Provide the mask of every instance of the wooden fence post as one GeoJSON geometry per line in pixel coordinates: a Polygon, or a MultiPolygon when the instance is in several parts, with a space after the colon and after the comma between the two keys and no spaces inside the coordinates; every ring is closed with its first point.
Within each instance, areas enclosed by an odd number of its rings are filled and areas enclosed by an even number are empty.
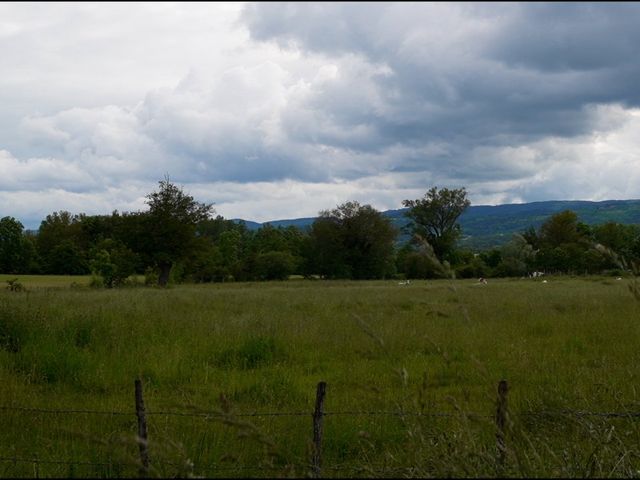
{"type": "Polygon", "coordinates": [[[507,410],[508,406],[507,402],[508,384],[506,380],[501,380],[498,385],[498,392],[496,414],[495,420],[497,429],[496,435],[497,458],[499,466],[503,466],[506,456],[506,447],[505,434],[507,423],[507,410]]]}
{"type": "Polygon", "coordinates": [[[315,409],[313,416],[313,453],[312,457],[313,477],[316,478],[320,478],[321,474],[322,452],[323,426],[323,419],[324,413],[323,409],[326,390],[326,382],[319,382],[317,386],[315,409]]]}
{"type": "Polygon", "coordinates": [[[138,421],[138,436],[137,440],[139,447],[141,462],[141,467],[139,471],[140,477],[144,478],[148,476],[149,466],[148,443],[147,427],[146,420],[144,403],[143,398],[142,383],[140,379],[135,379],[135,399],[136,413],[138,421]]]}

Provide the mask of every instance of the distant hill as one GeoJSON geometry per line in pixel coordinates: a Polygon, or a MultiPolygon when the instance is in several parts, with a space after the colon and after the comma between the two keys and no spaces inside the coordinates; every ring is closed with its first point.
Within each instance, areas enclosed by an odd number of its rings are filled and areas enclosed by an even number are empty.
{"type": "Polygon", "coordinates": [[[274,227],[281,227],[285,228],[290,226],[294,226],[303,229],[307,228],[314,222],[317,217],[305,217],[305,218],[277,220],[260,223],[252,221],[248,221],[243,219],[233,219],[231,220],[237,223],[244,222],[249,230],[257,230],[263,226],[268,224],[274,227]]]}
{"type": "MultiPolygon", "coordinates": [[[[509,241],[514,233],[518,233],[531,226],[537,228],[553,214],[566,210],[575,211],[582,222],[592,225],[596,225],[610,221],[627,224],[640,224],[640,200],[608,200],[599,202],[583,201],[547,201],[517,204],[508,204],[493,206],[478,205],[469,207],[460,218],[463,235],[461,245],[471,248],[482,249],[501,245],[509,241]]],[[[294,226],[304,229],[313,223],[316,217],[280,220],[264,222],[276,227],[294,226]]],[[[404,215],[407,208],[381,212],[390,218],[399,229],[408,223],[404,215]]],[[[249,229],[259,229],[264,223],[236,219],[234,221],[244,221],[249,229]]]]}

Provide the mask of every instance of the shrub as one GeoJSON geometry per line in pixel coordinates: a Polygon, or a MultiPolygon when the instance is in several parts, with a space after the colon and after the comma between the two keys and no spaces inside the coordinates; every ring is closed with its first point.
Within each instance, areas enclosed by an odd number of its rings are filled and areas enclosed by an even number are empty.
{"type": "Polygon", "coordinates": [[[485,277],[489,276],[489,269],[484,262],[480,257],[475,257],[468,263],[457,268],[456,269],[456,276],[459,278],[474,278],[485,277]]]}
{"type": "Polygon", "coordinates": [[[295,259],[289,252],[272,251],[257,255],[255,262],[255,266],[258,277],[263,280],[286,280],[295,270],[295,259]]]}
{"type": "Polygon", "coordinates": [[[426,279],[443,278],[447,276],[442,264],[433,256],[420,252],[411,252],[406,255],[404,262],[403,269],[407,278],[412,279],[426,279]]]}
{"type": "Polygon", "coordinates": [[[24,291],[26,290],[24,286],[19,282],[17,278],[11,280],[7,280],[7,285],[8,283],[7,289],[11,291],[18,292],[24,291]]]}
{"type": "Polygon", "coordinates": [[[122,244],[112,240],[104,240],[100,245],[90,263],[93,274],[101,277],[105,287],[110,288],[119,286],[125,283],[126,279],[135,272],[136,255],[133,252],[122,244]]]}
{"type": "Polygon", "coordinates": [[[157,270],[151,267],[147,267],[144,273],[145,280],[144,281],[145,285],[149,286],[152,285],[157,285],[159,276],[157,270]]]}

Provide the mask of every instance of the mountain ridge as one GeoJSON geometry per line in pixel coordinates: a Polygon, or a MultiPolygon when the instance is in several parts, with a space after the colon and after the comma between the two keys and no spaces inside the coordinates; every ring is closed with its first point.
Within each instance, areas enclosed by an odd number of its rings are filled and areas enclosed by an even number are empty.
{"type": "MultiPolygon", "coordinates": [[[[461,246],[472,248],[488,248],[502,245],[510,240],[513,234],[520,232],[531,226],[537,228],[553,214],[566,210],[573,210],[578,216],[579,220],[590,225],[605,223],[609,221],[627,224],[640,224],[640,198],[629,200],[611,200],[597,201],[575,200],[557,200],[495,205],[472,205],[462,214],[459,220],[462,230],[461,246]]],[[[256,230],[267,224],[277,227],[295,226],[303,229],[309,227],[317,217],[300,217],[302,218],[275,220],[263,222],[248,221],[243,219],[233,219],[233,221],[242,222],[251,230],[256,230]]],[[[408,208],[385,210],[382,214],[390,218],[395,226],[402,228],[408,221],[404,215],[408,208]]]]}

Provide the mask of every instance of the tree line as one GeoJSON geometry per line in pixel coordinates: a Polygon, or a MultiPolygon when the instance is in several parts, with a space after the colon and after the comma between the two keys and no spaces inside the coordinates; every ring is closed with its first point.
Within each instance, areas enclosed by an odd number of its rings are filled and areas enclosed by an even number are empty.
{"type": "Polygon", "coordinates": [[[89,215],[60,211],[47,215],[36,232],[25,231],[21,223],[13,217],[0,218],[0,272],[15,274],[93,275],[96,283],[109,287],[121,286],[134,274],[145,275],[146,282],[166,286],[170,281],[213,282],[287,279],[291,274],[311,278],[352,279],[522,276],[534,271],[553,273],[620,273],[620,259],[640,261],[640,226],[610,222],[596,227],[581,223],[573,211],[565,211],[552,216],[538,230],[532,227],[516,235],[506,246],[478,252],[459,248],[457,243],[462,233],[457,220],[470,204],[465,189],[430,188],[421,199],[403,201],[408,221],[406,229],[412,239],[401,244],[398,240],[400,232],[387,217],[372,207],[351,201],[322,212],[309,228],[263,226],[254,232],[241,223],[216,216],[212,205],[199,202],[167,179],[159,182],[159,189],[146,196],[147,211],[89,215]]]}

